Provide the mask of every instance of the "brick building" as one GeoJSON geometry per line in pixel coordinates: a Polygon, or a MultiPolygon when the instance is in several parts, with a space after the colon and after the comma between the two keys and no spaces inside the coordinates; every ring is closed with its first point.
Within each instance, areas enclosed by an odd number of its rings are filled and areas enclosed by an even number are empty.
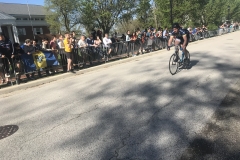
{"type": "Polygon", "coordinates": [[[24,43],[25,39],[32,39],[37,38],[41,41],[41,37],[44,37],[44,35],[49,35],[50,33],[49,26],[45,20],[45,17],[46,13],[43,6],[39,5],[26,4],[6,3],[0,3],[0,32],[3,32],[5,36],[6,36],[13,42],[17,42],[24,43]]]}

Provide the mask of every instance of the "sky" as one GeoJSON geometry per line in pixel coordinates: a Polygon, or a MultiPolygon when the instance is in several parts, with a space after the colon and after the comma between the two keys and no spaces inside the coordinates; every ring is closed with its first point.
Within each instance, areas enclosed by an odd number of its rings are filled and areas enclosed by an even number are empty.
{"type": "Polygon", "coordinates": [[[9,3],[14,3],[27,4],[28,3],[29,4],[44,5],[44,0],[0,0],[0,2],[9,3]]]}

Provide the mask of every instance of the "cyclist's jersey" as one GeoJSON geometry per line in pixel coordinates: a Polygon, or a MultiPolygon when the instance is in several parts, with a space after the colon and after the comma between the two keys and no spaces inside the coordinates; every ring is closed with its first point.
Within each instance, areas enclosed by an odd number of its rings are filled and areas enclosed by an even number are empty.
{"type": "Polygon", "coordinates": [[[182,39],[184,35],[188,36],[186,37],[189,38],[189,30],[187,33],[187,31],[183,29],[179,29],[178,33],[175,33],[174,30],[171,34],[171,36],[173,36],[177,38],[178,39],[182,39]]]}

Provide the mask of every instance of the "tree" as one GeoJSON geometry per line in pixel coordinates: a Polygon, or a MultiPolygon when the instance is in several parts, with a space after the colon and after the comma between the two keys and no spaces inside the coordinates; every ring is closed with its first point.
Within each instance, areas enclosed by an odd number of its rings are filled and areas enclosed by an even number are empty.
{"type": "Polygon", "coordinates": [[[154,18],[150,2],[150,0],[140,0],[138,4],[136,10],[136,16],[141,25],[141,26],[138,27],[144,28],[149,27],[151,25],[153,25],[154,21],[153,23],[153,18],[154,18]]]}
{"type": "Polygon", "coordinates": [[[133,0],[80,0],[81,4],[80,6],[79,4],[79,11],[81,16],[80,21],[87,29],[87,30],[91,29],[93,29],[88,27],[93,27],[95,25],[100,28],[103,29],[103,33],[109,33],[110,30],[113,26],[115,24],[121,20],[122,19],[123,19],[125,14],[133,13],[135,1],[133,0]]]}
{"type": "Polygon", "coordinates": [[[46,17],[46,21],[50,24],[50,28],[54,29],[58,29],[61,30],[63,26],[63,30],[70,32],[72,28],[79,24],[79,15],[78,11],[79,1],[77,0],[45,0],[45,8],[48,13],[46,17]]]}

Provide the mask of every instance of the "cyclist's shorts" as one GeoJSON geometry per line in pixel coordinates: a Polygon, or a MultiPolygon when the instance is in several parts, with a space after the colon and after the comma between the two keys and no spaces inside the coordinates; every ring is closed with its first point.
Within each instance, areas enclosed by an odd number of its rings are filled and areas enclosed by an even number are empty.
{"type": "MultiPolygon", "coordinates": [[[[183,37],[179,38],[176,38],[180,40],[180,44],[183,44],[184,42],[184,41],[183,37]]],[[[189,40],[188,36],[187,38],[187,41],[186,46],[188,46],[189,40]]]]}

